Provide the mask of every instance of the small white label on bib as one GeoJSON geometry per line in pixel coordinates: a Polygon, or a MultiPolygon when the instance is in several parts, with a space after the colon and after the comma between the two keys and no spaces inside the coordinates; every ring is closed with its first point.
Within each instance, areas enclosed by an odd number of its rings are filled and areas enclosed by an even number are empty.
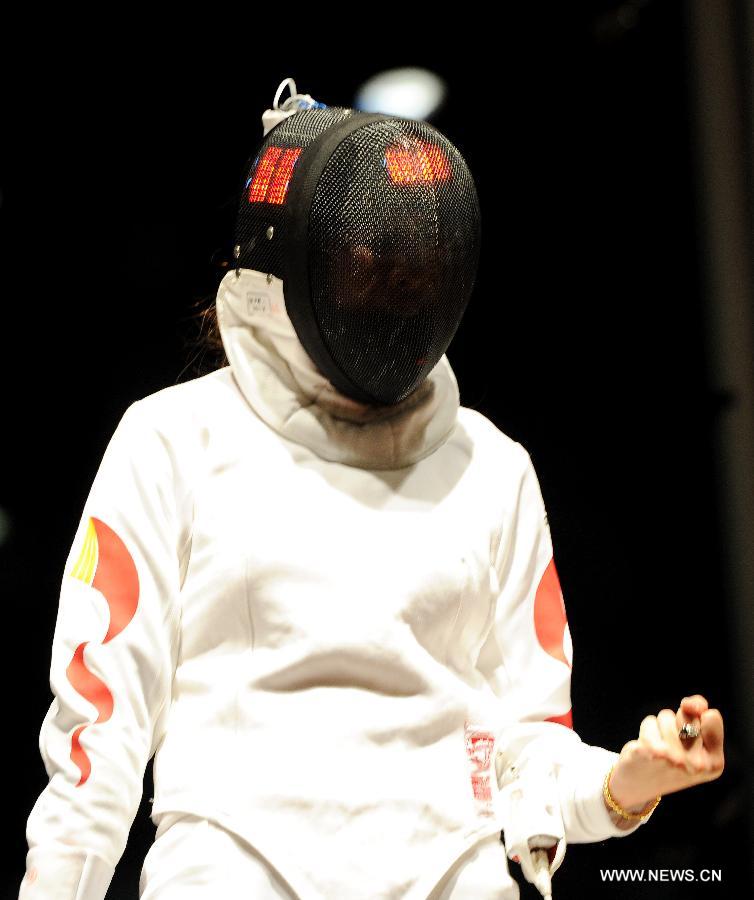
{"type": "Polygon", "coordinates": [[[271,301],[269,295],[258,292],[246,292],[247,314],[251,315],[255,313],[268,313],[271,309],[271,301]]]}

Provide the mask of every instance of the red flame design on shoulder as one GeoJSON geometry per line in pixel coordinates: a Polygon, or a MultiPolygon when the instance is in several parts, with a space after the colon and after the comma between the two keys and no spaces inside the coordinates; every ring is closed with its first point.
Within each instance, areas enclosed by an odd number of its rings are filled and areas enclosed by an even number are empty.
{"type": "MultiPolygon", "coordinates": [[[[554,559],[551,559],[543,574],[536,592],[534,604],[534,624],[537,638],[540,645],[546,653],[571,668],[571,664],[565,654],[564,641],[567,619],[564,601],[554,559]]],[[[565,713],[545,719],[573,729],[572,708],[565,713]]]]}
{"type": "MultiPolygon", "coordinates": [[[[92,517],[89,521],[80,554],[70,573],[74,577],[85,582],[102,594],[109,607],[109,628],[101,644],[106,644],[123,631],[135,615],[139,598],[139,581],[135,564],[125,544],[115,531],[99,519],[92,517]]],[[[81,776],[77,786],[82,786],[91,775],[91,762],[80,741],[81,734],[90,724],[103,723],[110,719],[114,706],[114,698],[107,685],[87,667],[84,652],[89,641],[78,645],[66,673],[73,688],[97,709],[98,715],[94,723],[88,723],[77,727],[71,737],[71,759],[80,770],[81,776]]]]}
{"type": "Polygon", "coordinates": [[[561,715],[548,717],[544,720],[563,725],[573,730],[573,720],[572,709],[569,709],[566,713],[561,715]]]}
{"type": "Polygon", "coordinates": [[[551,656],[570,666],[564,651],[564,635],[567,622],[565,607],[555,564],[552,558],[541,579],[535,595],[534,610],[534,622],[537,638],[542,648],[551,656]]]}

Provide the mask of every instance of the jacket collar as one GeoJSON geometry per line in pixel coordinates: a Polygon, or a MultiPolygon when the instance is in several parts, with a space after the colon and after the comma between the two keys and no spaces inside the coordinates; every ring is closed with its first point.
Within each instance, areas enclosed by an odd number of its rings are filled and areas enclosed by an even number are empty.
{"type": "Polygon", "coordinates": [[[242,267],[228,272],[219,286],[216,303],[219,329],[234,379],[253,411],[282,437],[307,447],[325,460],[370,469],[394,469],[408,466],[426,457],[445,442],[455,426],[459,404],[458,385],[448,359],[444,355],[425,381],[409,396],[391,407],[362,404],[340,393],[318,370],[300,343],[286,311],[281,279],[242,267]]]}

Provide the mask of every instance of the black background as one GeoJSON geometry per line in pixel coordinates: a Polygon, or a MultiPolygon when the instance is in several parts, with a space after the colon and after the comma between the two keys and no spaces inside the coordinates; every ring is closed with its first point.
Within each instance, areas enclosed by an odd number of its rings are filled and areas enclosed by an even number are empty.
{"type": "MultiPolygon", "coordinates": [[[[12,709],[6,720],[7,839],[0,889],[13,898],[24,871],[24,823],[46,780],[36,741],[49,702],[48,670],[61,573],[89,487],[110,436],[128,404],[194,374],[190,304],[215,292],[221,274],[210,260],[229,248],[241,169],[261,135],[260,117],[283,77],[294,76],[300,90],[332,105],[349,105],[359,84],[377,71],[401,65],[425,65],[446,79],[451,93],[435,123],[462,150],[477,181],[483,217],[482,270],[468,311],[449,353],[465,405],[478,409],[529,450],[538,472],[549,515],[574,645],[573,722],[583,741],[616,750],[637,735],[641,719],[698,691],[723,712],[726,725],[726,769],[720,780],[665,798],[649,823],[627,838],[571,847],[554,881],[555,897],[672,897],[745,895],[743,763],[732,701],[731,619],[722,564],[714,430],[722,400],[710,388],[704,309],[705,272],[694,178],[695,154],[683,5],[669,0],[623,7],[607,2],[525,5],[482,17],[436,7],[410,23],[398,7],[379,9],[379,27],[282,11],[277,23],[258,20],[259,11],[231,12],[188,40],[183,23],[50,21],[29,31],[17,65],[9,69],[2,171],[4,475],[0,503],[9,516],[10,532],[1,548],[3,601],[9,617],[3,678],[12,709]],[[723,884],[604,886],[598,870],[605,867],[722,869],[723,884]]],[[[108,898],[135,898],[141,861],[153,837],[146,792],[108,898]]],[[[523,898],[537,895],[521,878],[523,898]]]]}

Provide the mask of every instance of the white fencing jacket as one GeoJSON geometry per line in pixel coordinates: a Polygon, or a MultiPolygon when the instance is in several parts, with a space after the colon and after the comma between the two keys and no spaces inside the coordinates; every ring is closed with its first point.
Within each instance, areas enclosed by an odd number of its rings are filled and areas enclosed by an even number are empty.
{"type": "Polygon", "coordinates": [[[226,274],[217,295],[219,319],[230,366],[150,395],[129,407],[113,434],[93,483],[65,566],[49,673],[53,699],[40,731],[40,751],[50,780],[29,815],[27,867],[19,895],[26,900],[103,900],[141,800],[145,767],[154,753],[154,820],[178,810],[214,820],[255,846],[300,898],[424,898],[459,856],[481,839],[504,828],[520,845],[530,831],[545,828],[558,840],[557,867],[567,842],[589,842],[627,834],[613,824],[601,798],[602,779],[618,754],[583,743],[571,727],[569,633],[540,489],[528,453],[477,411],[459,406],[457,383],[445,356],[419,390],[394,408],[368,408],[337,393],[306,356],[284,311],[281,283],[244,269],[226,274]],[[515,816],[499,788],[494,765],[499,753],[505,765],[536,757],[553,773],[550,796],[544,779],[532,779],[515,816]]]}

